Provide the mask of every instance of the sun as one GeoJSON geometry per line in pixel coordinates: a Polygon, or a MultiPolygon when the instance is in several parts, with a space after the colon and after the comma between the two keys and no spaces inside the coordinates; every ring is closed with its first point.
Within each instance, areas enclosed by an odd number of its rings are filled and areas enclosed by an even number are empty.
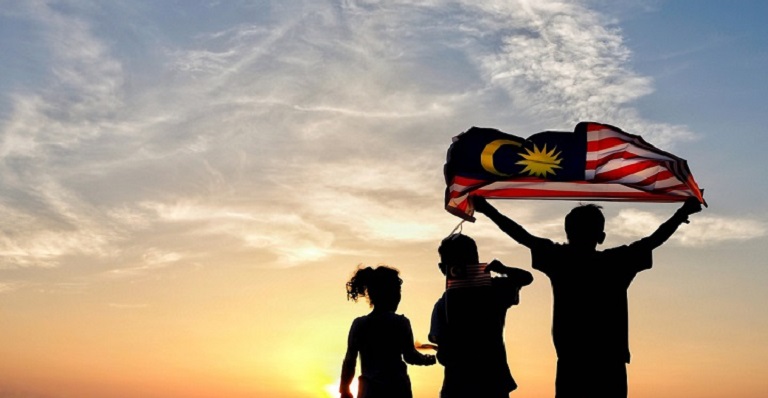
{"type": "Polygon", "coordinates": [[[532,152],[529,148],[525,148],[527,154],[519,154],[525,159],[515,163],[526,167],[521,172],[521,174],[527,172],[528,175],[546,178],[548,173],[555,175],[555,169],[561,169],[560,163],[563,159],[559,158],[562,152],[555,153],[556,147],[549,151],[547,151],[546,143],[541,151],[534,143],[532,152]]]}
{"type": "MultiPolygon", "coordinates": [[[[334,384],[330,384],[325,386],[325,391],[328,397],[333,398],[338,398],[340,395],[338,391],[339,390],[340,380],[337,380],[334,384]]],[[[354,378],[350,385],[350,391],[352,392],[353,396],[357,397],[358,393],[358,378],[354,378]]]]}

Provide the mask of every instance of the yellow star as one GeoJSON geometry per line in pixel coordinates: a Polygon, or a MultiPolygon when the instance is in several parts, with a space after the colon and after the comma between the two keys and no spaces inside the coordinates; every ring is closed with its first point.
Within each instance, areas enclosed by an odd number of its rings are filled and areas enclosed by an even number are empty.
{"type": "Polygon", "coordinates": [[[519,155],[525,159],[515,163],[526,167],[521,172],[521,174],[527,172],[528,175],[546,178],[548,173],[555,175],[555,169],[561,169],[560,163],[563,159],[559,158],[562,152],[555,153],[556,147],[549,151],[547,151],[546,143],[541,151],[535,144],[534,144],[533,151],[525,147],[527,154],[521,154],[519,155]]]}

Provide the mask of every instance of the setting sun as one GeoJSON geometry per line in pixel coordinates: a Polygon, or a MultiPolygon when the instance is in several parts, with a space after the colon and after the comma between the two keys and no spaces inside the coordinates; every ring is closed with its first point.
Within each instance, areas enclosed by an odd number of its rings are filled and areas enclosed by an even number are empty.
{"type": "MultiPolygon", "coordinates": [[[[280,1],[166,1],[0,0],[0,107],[0,398],[340,398],[339,378],[350,373],[346,352],[356,356],[350,393],[365,395],[375,387],[410,390],[413,398],[437,398],[452,387],[453,362],[489,377],[479,365],[506,363],[518,387],[508,398],[554,398],[559,345],[553,342],[554,284],[539,264],[545,261],[589,266],[596,285],[574,288],[572,336],[582,347],[617,341],[632,354],[626,378],[631,398],[768,398],[768,288],[768,179],[759,163],[766,147],[768,1],[635,0],[376,1],[372,0],[280,1]],[[439,246],[454,233],[474,239],[480,263],[499,262],[531,273],[534,280],[519,293],[516,305],[494,321],[494,340],[486,339],[485,324],[448,315],[448,288],[439,246]],[[563,217],[582,202],[603,207],[605,240],[595,250],[629,247],[672,218],[688,194],[704,191],[709,207],[689,219],[661,246],[605,269],[594,261],[531,249],[506,231],[525,229],[525,241],[568,246],[563,217]],[[403,318],[361,327],[374,308],[366,295],[351,300],[348,284],[358,269],[383,265],[399,270],[399,301],[378,307],[403,318]],[[598,298],[626,262],[650,267],[631,279],[631,288],[617,300],[598,298]],[[511,223],[501,228],[477,205],[484,196],[511,223]],[[601,309],[622,306],[621,315],[584,314],[586,301],[601,309]],[[478,358],[454,360],[450,350],[465,343],[478,358]],[[604,318],[622,323],[587,333],[604,318]],[[478,334],[462,340],[454,331],[465,326],[478,334]],[[606,339],[585,344],[585,335],[606,339]]],[[[466,307],[466,315],[479,315],[494,307],[489,298],[466,307]]]]}
{"type": "MultiPolygon", "coordinates": [[[[325,391],[328,397],[333,398],[338,398],[340,394],[339,391],[340,379],[337,379],[335,383],[330,384],[325,387],[325,391]]],[[[354,378],[350,386],[350,390],[355,398],[358,394],[358,379],[354,378]]]]}

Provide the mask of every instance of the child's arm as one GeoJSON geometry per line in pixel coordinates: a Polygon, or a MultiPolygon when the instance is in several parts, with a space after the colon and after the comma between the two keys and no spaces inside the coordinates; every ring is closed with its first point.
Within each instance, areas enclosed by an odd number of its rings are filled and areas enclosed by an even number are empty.
{"type": "Polygon", "coordinates": [[[356,340],[355,336],[356,323],[353,323],[349,333],[347,349],[343,362],[342,367],[340,386],[339,390],[340,394],[340,398],[355,398],[349,389],[354,377],[358,353],[358,349],[355,342],[356,340]]]}
{"type": "Polygon", "coordinates": [[[672,235],[682,223],[688,223],[688,217],[692,214],[702,211],[701,203],[695,198],[691,197],[685,201],[683,205],[676,211],[672,217],[662,224],[659,227],[655,232],[643,240],[643,242],[649,245],[651,249],[655,249],[669,239],[672,235]]]}
{"type": "Polygon", "coordinates": [[[500,274],[507,275],[512,272],[513,272],[514,268],[505,265],[497,259],[493,259],[485,268],[484,272],[494,272],[500,274]]]}
{"type": "Polygon", "coordinates": [[[548,240],[532,235],[516,222],[501,214],[498,210],[488,203],[484,197],[477,196],[473,196],[472,199],[475,211],[485,215],[490,219],[504,232],[519,243],[529,248],[531,248],[538,243],[548,241],[548,240]]]}
{"type": "Polygon", "coordinates": [[[403,358],[405,362],[414,365],[432,365],[436,363],[436,359],[434,355],[424,354],[419,353],[416,349],[412,330],[410,325],[410,321],[405,317],[405,323],[406,331],[403,352],[403,358]]]}
{"type": "Polygon", "coordinates": [[[495,259],[488,264],[485,270],[487,272],[495,272],[507,276],[500,278],[492,278],[495,294],[498,301],[504,308],[508,308],[514,305],[518,305],[520,301],[520,292],[521,288],[532,283],[533,277],[530,272],[517,268],[507,266],[495,259]]]}
{"type": "Polygon", "coordinates": [[[504,275],[515,282],[516,285],[525,286],[533,282],[533,277],[530,272],[517,268],[506,266],[498,260],[494,259],[486,266],[485,271],[498,273],[504,275]]]}

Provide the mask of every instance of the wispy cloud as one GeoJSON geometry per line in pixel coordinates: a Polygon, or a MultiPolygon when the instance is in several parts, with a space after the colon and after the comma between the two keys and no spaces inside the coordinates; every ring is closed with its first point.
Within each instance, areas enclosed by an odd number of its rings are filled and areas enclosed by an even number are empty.
{"type": "Polygon", "coordinates": [[[113,29],[105,30],[98,13],[110,11],[105,4],[87,10],[34,1],[2,15],[31,22],[40,33],[36,51],[45,51],[51,62],[37,85],[7,94],[12,108],[0,122],[0,213],[14,222],[0,231],[0,262],[4,267],[61,266],[73,254],[132,275],[196,262],[228,252],[252,254],[267,266],[303,264],[336,255],[370,250],[366,242],[421,242],[445,235],[456,222],[442,210],[442,163],[451,137],[473,125],[491,126],[522,135],[553,128],[571,129],[578,120],[590,119],[615,124],[661,146],[692,137],[688,128],[642,119],[631,102],[654,91],[652,79],[633,72],[627,64],[631,56],[618,28],[603,16],[576,2],[367,2],[345,1],[325,3],[274,3],[247,18],[231,9],[213,24],[204,15],[236,4],[220,3],[175,27],[159,22],[173,10],[149,3],[111,15],[113,29]],[[142,16],[142,30],[117,14],[142,16]]]}
{"type": "MultiPolygon", "coordinates": [[[[765,237],[768,232],[768,228],[763,221],[745,218],[730,218],[722,216],[702,214],[694,214],[690,218],[691,223],[682,225],[671,239],[685,246],[703,246],[732,241],[743,241],[765,237]]],[[[627,209],[619,212],[617,216],[607,222],[606,230],[610,231],[610,234],[624,237],[635,238],[649,235],[663,222],[667,219],[651,213],[633,209],[627,209]]]]}

